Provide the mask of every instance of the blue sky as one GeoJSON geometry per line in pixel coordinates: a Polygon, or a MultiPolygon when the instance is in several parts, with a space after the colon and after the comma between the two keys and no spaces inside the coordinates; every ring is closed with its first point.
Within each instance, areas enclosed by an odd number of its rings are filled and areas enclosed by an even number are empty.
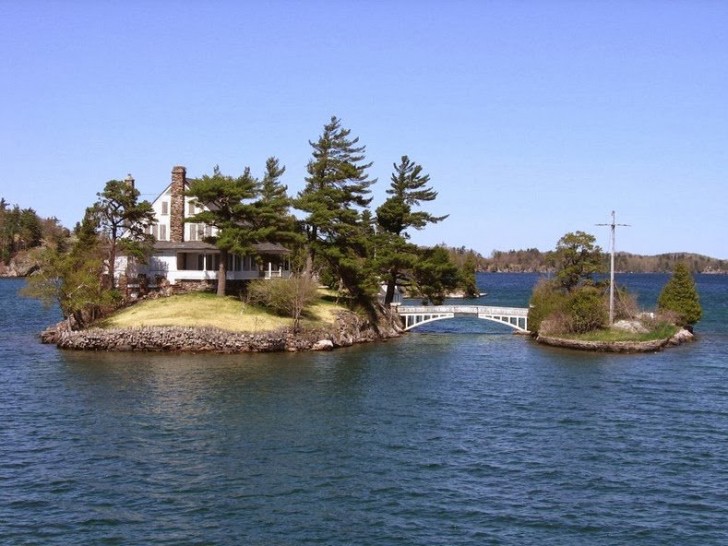
{"type": "Polygon", "coordinates": [[[0,1],[0,196],[73,227],[107,181],[132,174],[145,198],[152,199],[168,182],[173,165],[185,165],[191,178],[210,172],[215,164],[228,174],[239,174],[246,165],[261,175],[267,156],[276,155],[287,168],[284,180],[293,195],[303,187],[310,145],[333,114],[365,145],[375,179],[374,206],[383,202],[394,163],[405,153],[424,167],[440,196],[427,209],[450,218],[413,235],[415,243],[472,247],[487,256],[493,249],[552,248],[565,232],[581,230],[593,233],[604,249],[609,247],[609,229],[594,224],[609,222],[612,209],[627,227],[617,231],[617,250],[646,254],[687,251],[728,259],[728,1],[668,1],[333,1],[212,2],[178,1],[0,1]]]}

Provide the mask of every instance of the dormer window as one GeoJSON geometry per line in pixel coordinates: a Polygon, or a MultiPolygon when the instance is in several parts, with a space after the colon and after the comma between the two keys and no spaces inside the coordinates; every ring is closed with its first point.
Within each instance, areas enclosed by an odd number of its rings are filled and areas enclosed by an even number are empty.
{"type": "Polygon", "coordinates": [[[162,201],[161,206],[161,214],[164,215],[168,215],[169,213],[169,203],[166,201],[162,201]]]}

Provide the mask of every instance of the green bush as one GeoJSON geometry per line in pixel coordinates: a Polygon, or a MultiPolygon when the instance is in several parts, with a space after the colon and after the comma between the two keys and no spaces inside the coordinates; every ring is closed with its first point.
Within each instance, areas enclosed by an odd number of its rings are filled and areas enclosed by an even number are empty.
{"type": "Polygon", "coordinates": [[[563,312],[567,298],[554,283],[545,279],[541,279],[534,287],[529,305],[528,322],[529,330],[535,335],[541,331],[542,323],[549,318],[552,322],[548,329],[549,333],[553,333],[553,322],[557,314],[563,312]]]}
{"type": "Polygon", "coordinates": [[[248,301],[253,304],[261,305],[280,315],[289,316],[294,319],[294,331],[298,331],[302,314],[309,305],[318,299],[318,284],[308,276],[297,276],[286,279],[278,278],[252,281],[248,287],[248,301]]]}
{"type": "Polygon", "coordinates": [[[686,264],[681,262],[675,265],[672,276],[661,292],[658,299],[658,311],[663,312],[674,312],[677,316],[676,325],[690,327],[700,320],[703,312],[693,278],[686,264]]]}
{"type": "Polygon", "coordinates": [[[570,292],[565,292],[554,282],[542,280],[534,288],[531,299],[528,320],[529,329],[534,335],[540,333],[550,335],[577,333],[582,333],[605,327],[608,322],[608,307],[602,290],[593,286],[585,285],[575,288],[570,292]]]}
{"type": "Polygon", "coordinates": [[[603,294],[595,287],[584,286],[577,289],[570,294],[569,300],[567,306],[570,323],[569,327],[570,333],[584,333],[602,328],[606,326],[608,322],[608,310],[605,304],[605,299],[603,294]]]}

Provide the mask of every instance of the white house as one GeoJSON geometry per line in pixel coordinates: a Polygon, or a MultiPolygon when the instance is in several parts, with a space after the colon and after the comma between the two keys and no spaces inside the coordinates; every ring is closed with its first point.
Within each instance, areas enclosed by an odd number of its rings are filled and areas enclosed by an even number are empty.
{"type": "MultiPolygon", "coordinates": [[[[155,236],[154,252],[147,264],[135,264],[125,256],[118,257],[116,271],[120,274],[125,274],[131,283],[139,277],[155,284],[164,279],[170,284],[205,281],[212,282],[217,280],[220,252],[214,245],[204,242],[204,238],[215,234],[216,228],[199,223],[185,223],[185,219],[205,209],[193,199],[183,193],[189,188],[185,167],[175,166],[172,171],[171,182],[152,203],[156,221],[150,228],[150,233],[155,236]]],[[[280,245],[268,243],[255,244],[256,256],[228,255],[227,280],[237,281],[290,276],[289,251],[280,245]]],[[[134,184],[130,176],[128,182],[134,184]]]]}

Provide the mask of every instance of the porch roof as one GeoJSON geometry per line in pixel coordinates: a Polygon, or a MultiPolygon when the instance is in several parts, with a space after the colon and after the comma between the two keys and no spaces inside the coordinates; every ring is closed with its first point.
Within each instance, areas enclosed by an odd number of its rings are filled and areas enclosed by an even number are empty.
{"type": "MultiPolygon", "coordinates": [[[[182,242],[156,241],[154,244],[154,249],[160,251],[178,251],[197,252],[204,251],[210,253],[218,253],[219,249],[215,245],[201,241],[186,241],[182,242]]],[[[253,246],[256,252],[263,255],[286,255],[291,251],[278,244],[270,243],[255,243],[253,246]]]]}

